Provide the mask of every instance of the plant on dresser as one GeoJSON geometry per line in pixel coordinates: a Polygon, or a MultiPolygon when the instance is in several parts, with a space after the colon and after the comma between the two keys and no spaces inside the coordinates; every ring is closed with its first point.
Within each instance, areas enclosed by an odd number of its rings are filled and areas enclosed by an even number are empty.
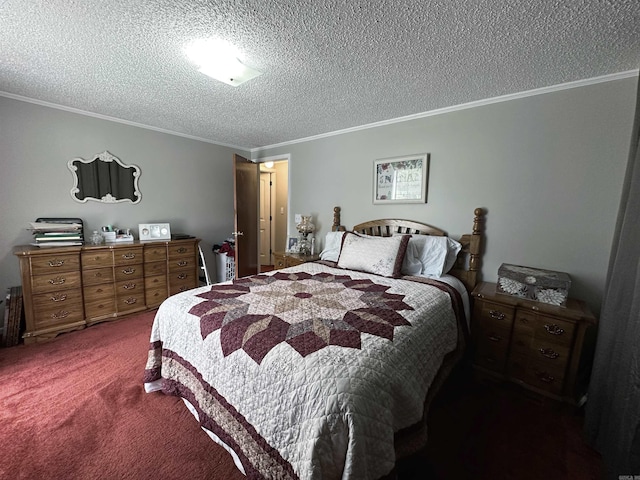
{"type": "Polygon", "coordinates": [[[496,293],[496,285],[492,283],[480,283],[472,293],[474,305],[471,325],[474,365],[478,372],[511,381],[548,397],[574,404],[580,403],[586,390],[593,345],[593,338],[597,321],[584,302],[569,298],[565,308],[496,293]]]}
{"type": "Polygon", "coordinates": [[[49,339],[61,333],[83,328],[89,325],[156,307],[170,295],[193,288],[198,286],[198,239],[118,244],[107,244],[98,246],[62,247],[41,248],[32,246],[16,246],[12,252],[19,258],[22,281],[26,328],[23,338],[26,344],[49,339]]]}

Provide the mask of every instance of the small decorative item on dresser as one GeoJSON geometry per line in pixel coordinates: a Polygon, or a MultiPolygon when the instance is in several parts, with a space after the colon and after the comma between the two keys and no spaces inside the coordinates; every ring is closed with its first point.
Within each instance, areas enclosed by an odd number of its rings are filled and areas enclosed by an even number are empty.
{"type": "Polygon", "coordinates": [[[504,263],[500,266],[498,272],[498,280],[496,292],[558,306],[566,306],[571,281],[570,277],[567,273],[509,264],[504,263]]]}
{"type": "Polygon", "coordinates": [[[309,237],[315,230],[315,226],[311,220],[311,216],[305,216],[303,215],[300,223],[297,224],[297,229],[300,235],[298,243],[298,250],[300,254],[307,255],[311,255],[311,243],[309,237]]]}

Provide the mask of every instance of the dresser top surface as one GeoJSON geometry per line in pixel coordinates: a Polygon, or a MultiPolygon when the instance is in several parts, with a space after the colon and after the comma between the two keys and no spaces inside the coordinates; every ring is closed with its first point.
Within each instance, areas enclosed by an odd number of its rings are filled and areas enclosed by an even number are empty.
{"type": "Polygon", "coordinates": [[[13,254],[17,256],[48,255],[56,255],[73,253],[90,250],[101,249],[115,249],[126,248],[134,246],[154,245],[152,246],[172,244],[173,245],[183,243],[188,245],[201,240],[198,238],[188,238],[190,239],[166,240],[158,240],[142,241],[136,240],[132,242],[114,243],[104,243],[100,245],[91,245],[89,242],[79,246],[49,246],[43,247],[35,245],[18,245],[13,247],[13,254]]]}

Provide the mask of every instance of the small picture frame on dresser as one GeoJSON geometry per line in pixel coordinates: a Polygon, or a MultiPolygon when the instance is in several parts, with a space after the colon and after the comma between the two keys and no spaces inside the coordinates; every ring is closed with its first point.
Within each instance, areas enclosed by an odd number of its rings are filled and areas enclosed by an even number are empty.
{"type": "Polygon", "coordinates": [[[296,237],[289,237],[288,239],[286,252],[291,253],[298,253],[299,251],[298,242],[298,238],[296,237]]]}

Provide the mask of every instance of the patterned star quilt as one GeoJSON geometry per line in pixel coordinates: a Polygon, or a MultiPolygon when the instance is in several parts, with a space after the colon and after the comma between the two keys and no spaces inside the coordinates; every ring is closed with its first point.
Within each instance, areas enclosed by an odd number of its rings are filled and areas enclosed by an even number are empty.
{"type": "Polygon", "coordinates": [[[355,271],[339,269],[320,263],[308,263],[294,267],[200,288],[172,296],[159,307],[152,329],[144,380],[150,390],[159,388],[166,394],[181,396],[193,405],[202,426],[213,433],[236,453],[248,478],[289,479],[377,479],[389,473],[395,465],[394,434],[421,421],[428,390],[446,355],[461,346],[465,322],[460,294],[446,283],[414,277],[395,279],[355,271]]]}

